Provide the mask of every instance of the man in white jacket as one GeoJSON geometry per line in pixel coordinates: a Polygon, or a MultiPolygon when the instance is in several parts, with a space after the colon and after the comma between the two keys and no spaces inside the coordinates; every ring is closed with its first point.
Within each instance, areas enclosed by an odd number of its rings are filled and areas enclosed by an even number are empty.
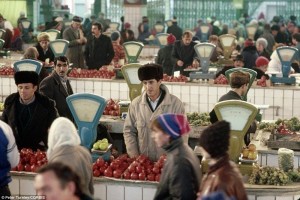
{"type": "Polygon", "coordinates": [[[153,120],[161,114],[167,113],[178,114],[184,114],[185,112],[184,106],[180,99],[170,93],[166,86],[162,83],[163,73],[163,69],[160,65],[151,63],[152,64],[147,64],[139,68],[138,73],[139,80],[143,82],[144,89],[143,93],[132,101],[129,108],[128,114],[125,120],[124,129],[123,128],[125,142],[127,151],[130,157],[134,157],[143,154],[147,156],[152,160],[155,161],[164,153],[163,149],[157,147],[154,141],[151,137],[151,132],[150,125],[153,120]]]}

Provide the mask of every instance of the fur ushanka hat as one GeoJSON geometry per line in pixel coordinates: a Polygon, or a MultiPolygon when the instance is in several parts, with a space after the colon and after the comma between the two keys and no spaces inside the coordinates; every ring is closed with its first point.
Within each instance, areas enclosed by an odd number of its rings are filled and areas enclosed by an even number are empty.
{"type": "Polygon", "coordinates": [[[156,79],[157,81],[163,79],[163,70],[162,66],[157,64],[151,63],[152,64],[147,64],[143,66],[138,69],[138,76],[140,81],[148,80],[152,79],[156,79]]]}

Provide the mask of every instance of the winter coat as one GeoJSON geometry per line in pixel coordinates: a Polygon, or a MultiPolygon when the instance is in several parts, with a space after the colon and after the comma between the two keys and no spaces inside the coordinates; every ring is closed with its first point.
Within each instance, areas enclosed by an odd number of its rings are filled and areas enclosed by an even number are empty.
{"type": "Polygon", "coordinates": [[[73,91],[69,80],[66,81],[67,91],[65,88],[58,74],[54,71],[51,75],[44,79],[40,84],[39,90],[41,94],[43,94],[51,99],[56,102],[56,107],[60,116],[65,117],[74,122],[73,117],[69,108],[66,102],[66,97],[73,94],[73,91]]]}
{"type": "Polygon", "coordinates": [[[258,57],[258,55],[257,50],[255,46],[248,46],[244,48],[241,54],[243,56],[245,65],[244,64],[244,68],[248,68],[251,69],[255,66],[255,62],[258,57]]]}
{"type": "Polygon", "coordinates": [[[173,45],[171,44],[168,45],[162,48],[158,51],[158,55],[156,59],[156,63],[162,65],[163,69],[163,73],[168,75],[171,76],[172,76],[174,71],[174,67],[176,63],[176,61],[172,56],[173,45]]]}
{"type": "Polygon", "coordinates": [[[196,199],[197,195],[198,188],[200,187],[201,175],[200,165],[199,160],[192,150],[188,145],[184,143],[182,138],[174,140],[167,146],[163,148],[167,151],[167,159],[164,165],[159,184],[155,195],[154,200],[175,199],[187,200],[196,199]]]}
{"type": "Polygon", "coordinates": [[[180,70],[180,74],[182,74],[186,76],[189,76],[189,72],[183,70],[189,66],[191,66],[195,58],[197,57],[194,47],[196,44],[195,42],[191,42],[188,46],[185,46],[182,41],[183,40],[179,40],[175,42],[174,45],[172,53],[172,57],[176,60],[176,62],[179,60],[183,61],[183,63],[184,63],[182,67],[177,66],[177,62],[174,70],[180,70]]]}
{"type": "Polygon", "coordinates": [[[66,28],[63,33],[63,39],[68,40],[69,42],[69,47],[67,51],[66,55],[69,60],[70,63],[73,63],[72,67],[80,68],[84,68],[84,58],[82,50],[83,46],[83,44],[79,44],[76,40],[80,38],[79,33],[79,31],[72,28],[72,26],[66,28]]]}
{"type": "Polygon", "coordinates": [[[40,149],[44,150],[47,145],[48,130],[55,118],[57,118],[58,114],[57,110],[55,106],[55,102],[43,95],[35,91],[35,99],[33,103],[36,103],[33,114],[24,130],[22,132],[21,126],[18,122],[18,119],[20,111],[16,109],[20,98],[19,93],[14,93],[8,96],[5,101],[4,106],[4,110],[2,116],[2,120],[8,124],[9,124],[12,129],[13,130],[17,145],[19,150],[23,148],[30,148],[34,150],[40,149]],[[42,145],[39,143],[45,143],[42,145]]]}
{"type": "Polygon", "coordinates": [[[93,196],[94,192],[93,181],[92,162],[92,158],[90,153],[85,147],[81,146],[77,146],[63,145],[63,146],[56,148],[52,151],[51,155],[49,155],[48,160],[49,163],[54,162],[60,162],[64,164],[69,166],[72,169],[80,176],[80,180],[82,181],[83,189],[83,193],[88,195],[89,196],[93,196]]]}
{"type": "Polygon", "coordinates": [[[262,56],[266,58],[270,61],[270,55],[266,50],[265,48],[262,52],[259,52],[259,56],[262,56]]]}
{"type": "Polygon", "coordinates": [[[96,38],[93,36],[89,38],[88,39],[85,49],[84,56],[85,56],[86,64],[87,65],[89,69],[98,69],[104,65],[109,65],[114,57],[115,54],[114,51],[111,39],[108,36],[101,34],[99,38],[96,38]]]}
{"type": "Polygon", "coordinates": [[[174,23],[174,21],[172,26],[171,24],[171,26],[167,28],[167,33],[169,34],[173,34],[176,38],[176,40],[181,40],[183,32],[181,28],[177,25],[177,22],[174,23]]]}
{"type": "Polygon", "coordinates": [[[53,62],[55,57],[53,52],[52,51],[52,50],[49,46],[46,52],[45,53],[42,47],[41,47],[39,43],[35,46],[39,54],[38,58],[36,58],[40,61],[45,62],[46,59],[49,58],[49,62],[53,62]]]}
{"type": "Polygon", "coordinates": [[[234,198],[238,200],[246,200],[248,199],[242,179],[241,175],[236,165],[236,164],[229,160],[229,157],[230,156],[226,155],[213,165],[209,167],[209,170],[202,180],[200,191],[201,196],[204,196],[216,191],[224,191],[229,198],[234,198]]]}
{"type": "Polygon", "coordinates": [[[166,113],[173,113],[184,114],[185,111],[184,106],[180,99],[175,96],[170,94],[166,86],[162,84],[160,88],[166,92],[165,96],[163,100],[153,113],[146,99],[147,96],[145,91],[139,96],[134,99],[131,103],[129,107],[128,114],[125,120],[123,134],[126,146],[127,152],[131,158],[132,157],[142,154],[148,156],[151,160],[155,161],[162,155],[164,151],[156,146],[155,141],[151,137],[151,131],[150,127],[151,121],[161,114],[166,113]]]}
{"type": "Polygon", "coordinates": [[[273,35],[268,31],[264,31],[264,33],[259,37],[264,38],[266,39],[268,44],[266,48],[266,49],[268,52],[272,52],[273,50],[273,48],[275,44],[276,43],[273,35]]]}

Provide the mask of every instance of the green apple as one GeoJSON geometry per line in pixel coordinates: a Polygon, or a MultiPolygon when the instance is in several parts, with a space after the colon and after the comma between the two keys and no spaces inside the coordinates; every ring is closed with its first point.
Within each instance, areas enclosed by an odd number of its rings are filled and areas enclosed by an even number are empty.
{"type": "Polygon", "coordinates": [[[101,143],[108,143],[108,139],[106,138],[105,138],[101,140],[101,143]]]}
{"type": "Polygon", "coordinates": [[[104,142],[101,142],[99,146],[99,149],[102,150],[102,151],[107,149],[108,147],[108,143],[104,142]]]}
{"type": "Polygon", "coordinates": [[[93,149],[98,150],[99,148],[99,143],[97,142],[93,144],[93,149]]]}

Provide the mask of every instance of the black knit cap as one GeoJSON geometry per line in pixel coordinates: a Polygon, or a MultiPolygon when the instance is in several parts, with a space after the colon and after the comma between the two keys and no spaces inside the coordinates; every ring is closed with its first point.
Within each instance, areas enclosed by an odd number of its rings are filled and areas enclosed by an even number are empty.
{"type": "Polygon", "coordinates": [[[203,131],[199,139],[199,145],[205,149],[210,155],[213,158],[219,158],[225,155],[226,155],[227,152],[229,148],[230,130],[230,123],[227,123],[229,122],[222,120],[224,121],[219,121],[211,125],[203,131]]]}
{"type": "Polygon", "coordinates": [[[163,79],[163,70],[162,66],[157,64],[151,63],[152,64],[147,64],[143,66],[138,69],[138,77],[140,81],[148,80],[152,79],[156,79],[158,81],[162,79],[163,79]]]}
{"type": "Polygon", "coordinates": [[[32,83],[34,85],[38,85],[38,74],[36,72],[32,71],[20,71],[16,72],[14,76],[15,82],[16,85],[24,83],[32,83]]]}

